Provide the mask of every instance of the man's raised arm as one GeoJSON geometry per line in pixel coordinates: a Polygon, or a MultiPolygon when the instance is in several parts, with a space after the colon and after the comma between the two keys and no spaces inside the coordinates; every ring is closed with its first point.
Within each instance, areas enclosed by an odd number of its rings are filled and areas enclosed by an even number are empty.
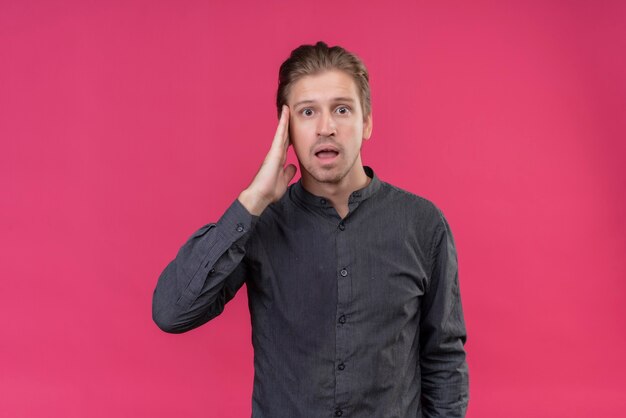
{"type": "Polygon", "coordinates": [[[270,149],[261,167],[249,187],[243,191],[218,221],[204,226],[194,233],[179,251],[175,259],[169,263],[160,276],[153,294],[152,313],[154,322],[165,332],[176,333],[186,332],[207,322],[221,313],[226,303],[232,299],[245,280],[246,268],[243,260],[246,252],[245,247],[257,219],[268,205],[280,199],[284,194],[290,181],[294,177],[296,170],[294,165],[285,166],[287,150],[289,146],[288,128],[289,110],[287,106],[283,107],[277,130],[270,149]]]}

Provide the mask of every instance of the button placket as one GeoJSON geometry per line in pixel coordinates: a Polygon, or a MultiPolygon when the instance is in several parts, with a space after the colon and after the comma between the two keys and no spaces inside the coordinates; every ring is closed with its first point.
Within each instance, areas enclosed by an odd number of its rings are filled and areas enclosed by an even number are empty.
{"type": "Polygon", "coordinates": [[[352,280],[351,275],[353,271],[351,252],[353,245],[350,241],[353,237],[343,220],[339,219],[336,225],[335,239],[337,255],[336,263],[337,297],[336,325],[335,376],[335,404],[344,416],[346,414],[340,406],[345,407],[351,400],[351,373],[346,367],[345,360],[350,358],[354,350],[351,329],[347,323],[347,313],[351,312],[352,306],[352,280]]]}

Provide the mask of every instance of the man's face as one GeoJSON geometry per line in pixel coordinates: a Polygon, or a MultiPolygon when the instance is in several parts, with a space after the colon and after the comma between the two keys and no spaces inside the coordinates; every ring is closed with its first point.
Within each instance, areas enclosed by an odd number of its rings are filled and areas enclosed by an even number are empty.
{"type": "Polygon", "coordinates": [[[303,181],[322,183],[340,183],[344,178],[348,178],[358,170],[362,170],[360,155],[362,140],[370,137],[372,128],[371,115],[364,118],[356,84],[350,75],[340,70],[330,70],[322,73],[301,78],[291,86],[287,100],[290,110],[289,132],[291,141],[300,164],[303,181]]]}

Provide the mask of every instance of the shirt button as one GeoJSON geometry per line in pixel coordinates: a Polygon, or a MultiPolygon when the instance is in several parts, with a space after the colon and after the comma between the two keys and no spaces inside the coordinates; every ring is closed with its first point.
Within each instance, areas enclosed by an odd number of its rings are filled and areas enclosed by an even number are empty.
{"type": "Polygon", "coordinates": [[[214,274],[215,273],[215,269],[213,267],[209,272],[209,274],[214,274]]]}
{"type": "Polygon", "coordinates": [[[348,271],[346,269],[342,269],[340,272],[340,273],[342,277],[346,277],[348,275],[348,271]]]}
{"type": "Polygon", "coordinates": [[[341,417],[343,415],[343,411],[341,409],[337,409],[335,412],[335,416],[337,417],[341,417]]]}
{"type": "Polygon", "coordinates": [[[346,323],[346,319],[345,315],[341,315],[338,320],[338,321],[340,324],[344,324],[346,323]]]}
{"type": "Polygon", "coordinates": [[[243,232],[244,230],[244,228],[242,224],[237,224],[236,229],[237,232],[243,232]]]}
{"type": "Polygon", "coordinates": [[[345,230],[345,224],[342,222],[340,222],[338,227],[339,227],[340,230],[343,231],[345,230]]]}
{"type": "Polygon", "coordinates": [[[320,202],[323,206],[324,205],[327,203],[327,200],[323,198],[321,200],[320,198],[320,202]]]}
{"type": "Polygon", "coordinates": [[[343,371],[345,368],[345,364],[343,363],[341,363],[337,366],[338,370],[343,371]]]}

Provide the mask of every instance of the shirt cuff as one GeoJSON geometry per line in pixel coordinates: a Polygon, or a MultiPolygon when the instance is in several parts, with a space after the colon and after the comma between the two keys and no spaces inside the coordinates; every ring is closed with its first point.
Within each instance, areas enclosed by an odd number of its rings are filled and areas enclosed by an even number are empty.
{"type": "Polygon", "coordinates": [[[252,214],[236,199],[224,213],[217,223],[218,229],[223,238],[228,241],[241,244],[242,237],[245,241],[253,229],[259,217],[252,214]]]}

